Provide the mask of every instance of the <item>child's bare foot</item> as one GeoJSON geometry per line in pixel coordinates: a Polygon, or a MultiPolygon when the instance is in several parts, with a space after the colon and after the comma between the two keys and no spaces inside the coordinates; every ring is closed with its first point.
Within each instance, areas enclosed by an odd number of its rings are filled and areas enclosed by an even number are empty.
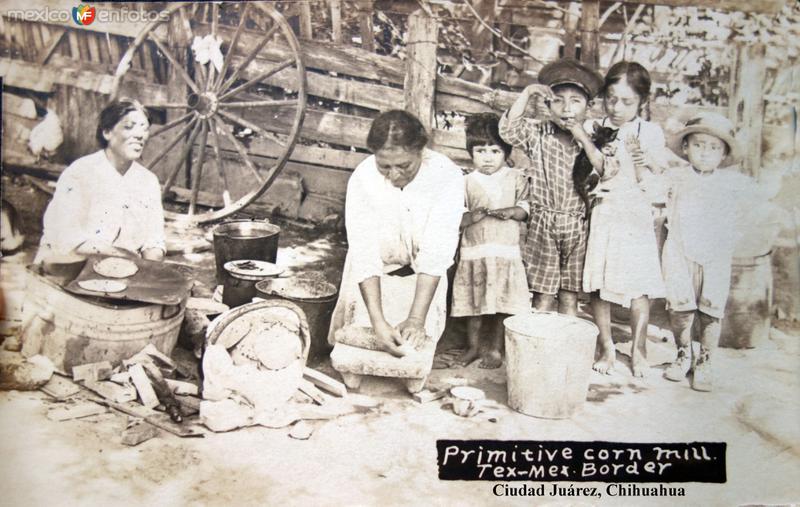
{"type": "Polygon", "coordinates": [[[633,376],[638,378],[642,378],[649,365],[646,359],[638,349],[635,347],[632,353],[631,365],[633,376]]]}
{"type": "Polygon", "coordinates": [[[502,364],[503,360],[502,355],[499,350],[488,350],[482,357],[482,359],[478,366],[483,369],[494,369],[499,368],[502,364]]]}
{"type": "Polygon", "coordinates": [[[593,364],[593,369],[598,372],[602,374],[611,374],[614,369],[615,358],[614,358],[613,354],[605,354],[593,364]]]}
{"type": "Polygon", "coordinates": [[[467,366],[476,360],[479,356],[479,352],[478,348],[469,348],[460,355],[453,361],[453,365],[462,366],[467,366]]]}
{"type": "Polygon", "coordinates": [[[614,341],[609,337],[604,339],[598,336],[597,339],[597,349],[600,353],[600,357],[592,366],[593,370],[604,375],[610,375],[614,370],[614,362],[617,358],[617,350],[614,346],[614,341]]]}

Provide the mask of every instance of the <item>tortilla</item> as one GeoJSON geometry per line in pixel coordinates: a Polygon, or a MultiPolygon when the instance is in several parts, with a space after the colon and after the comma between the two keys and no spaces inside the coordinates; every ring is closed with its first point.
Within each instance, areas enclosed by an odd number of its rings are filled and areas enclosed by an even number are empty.
{"type": "Polygon", "coordinates": [[[123,291],[127,288],[127,284],[121,281],[115,280],[93,279],[88,280],[83,280],[78,282],[78,284],[82,289],[93,292],[114,293],[123,291]]]}
{"type": "Polygon", "coordinates": [[[93,270],[99,275],[110,278],[127,278],[137,273],[139,268],[133,261],[118,257],[111,257],[100,260],[94,263],[93,270]]]}

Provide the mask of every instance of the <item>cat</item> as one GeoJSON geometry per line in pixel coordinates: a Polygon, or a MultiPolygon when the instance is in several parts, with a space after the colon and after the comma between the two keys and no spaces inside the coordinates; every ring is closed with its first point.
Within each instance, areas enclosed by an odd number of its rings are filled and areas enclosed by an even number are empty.
{"type": "MultiPolygon", "coordinates": [[[[593,166],[586,153],[585,150],[581,150],[575,160],[573,167],[573,182],[576,190],[585,204],[585,219],[589,219],[591,207],[590,196],[590,192],[596,188],[600,178],[593,169],[593,166]]],[[[602,151],[603,147],[616,140],[618,130],[613,128],[601,126],[595,122],[595,129],[592,137],[592,141],[595,146],[602,151]]]]}

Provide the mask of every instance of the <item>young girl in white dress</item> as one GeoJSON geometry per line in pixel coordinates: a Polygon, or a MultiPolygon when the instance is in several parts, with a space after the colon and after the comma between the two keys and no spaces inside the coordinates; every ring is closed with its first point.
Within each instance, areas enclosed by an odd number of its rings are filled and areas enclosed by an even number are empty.
{"type": "Polygon", "coordinates": [[[600,182],[595,190],[595,203],[592,210],[583,279],[584,291],[591,294],[594,319],[600,330],[598,341],[599,358],[593,368],[603,374],[613,370],[616,352],[611,334],[610,303],[631,308],[632,370],[635,377],[642,377],[646,368],[646,336],[649,319],[649,298],[664,298],[665,292],[660,266],[650,198],[647,192],[648,180],[666,164],[666,143],[660,126],[638,117],[649,96],[651,81],[648,71],[636,62],[620,62],[609,68],[602,93],[606,115],[601,126],[618,129],[616,140],[604,150],[606,155],[604,167],[594,169],[600,174],[600,182]]]}
{"type": "Polygon", "coordinates": [[[498,131],[498,116],[491,114],[480,114],[469,119],[466,132],[467,147],[476,169],[465,178],[466,210],[463,216],[459,260],[454,280],[452,316],[468,318],[467,330],[468,348],[455,362],[465,366],[481,356],[480,368],[497,368],[502,364],[504,337],[503,321],[508,315],[530,311],[528,287],[519,244],[521,222],[527,219],[529,209],[527,200],[528,192],[527,180],[520,171],[507,167],[506,160],[513,148],[500,138],[498,131]],[[480,353],[480,339],[482,331],[488,342],[484,352],[480,353]]]}

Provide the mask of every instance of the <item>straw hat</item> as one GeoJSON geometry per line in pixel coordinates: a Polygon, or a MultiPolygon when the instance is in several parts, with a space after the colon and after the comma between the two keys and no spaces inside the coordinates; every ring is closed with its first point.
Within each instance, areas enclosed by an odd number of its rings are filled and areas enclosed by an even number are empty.
{"type": "Polygon", "coordinates": [[[686,155],[683,150],[683,141],[689,135],[695,133],[702,133],[711,135],[720,139],[725,142],[728,147],[728,154],[719,166],[724,167],[729,166],[738,162],[741,157],[741,148],[735,136],[735,131],[732,122],[724,116],[717,113],[705,112],[700,112],[686,122],[684,128],[677,133],[671,146],[672,151],[681,158],[687,159],[686,155]]]}
{"type": "Polygon", "coordinates": [[[538,80],[540,83],[551,87],[563,84],[572,84],[580,88],[587,93],[590,99],[595,97],[602,87],[604,82],[602,76],[593,69],[578,61],[573,59],[561,59],[546,65],[541,69],[538,75],[538,80]]]}

